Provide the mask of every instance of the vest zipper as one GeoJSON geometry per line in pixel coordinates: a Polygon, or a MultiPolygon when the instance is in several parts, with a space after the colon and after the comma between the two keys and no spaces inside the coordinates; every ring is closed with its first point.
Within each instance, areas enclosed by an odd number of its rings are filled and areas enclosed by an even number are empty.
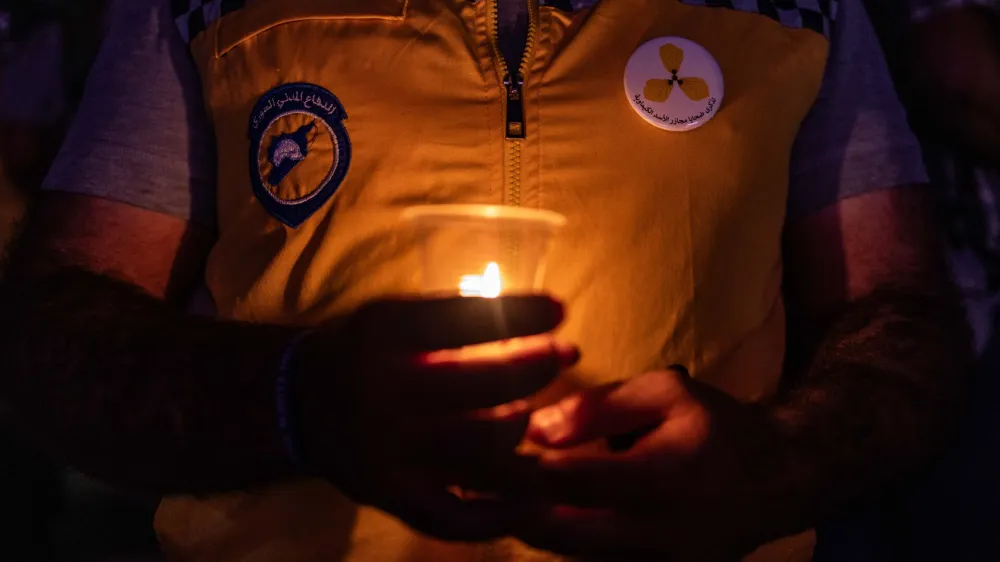
{"type": "Polygon", "coordinates": [[[506,132],[505,134],[507,139],[524,139],[523,101],[522,97],[523,85],[523,75],[519,72],[516,77],[516,79],[512,79],[509,73],[506,73],[504,77],[504,84],[506,95],[506,132]]]}
{"type": "Polygon", "coordinates": [[[490,37],[495,60],[502,82],[504,97],[504,120],[505,124],[504,137],[505,150],[504,161],[507,201],[509,205],[517,206],[521,205],[521,143],[526,133],[524,119],[524,80],[535,45],[538,26],[538,0],[527,0],[529,21],[525,49],[522,55],[519,68],[512,74],[508,68],[499,46],[499,0],[491,0],[492,35],[490,37]]]}

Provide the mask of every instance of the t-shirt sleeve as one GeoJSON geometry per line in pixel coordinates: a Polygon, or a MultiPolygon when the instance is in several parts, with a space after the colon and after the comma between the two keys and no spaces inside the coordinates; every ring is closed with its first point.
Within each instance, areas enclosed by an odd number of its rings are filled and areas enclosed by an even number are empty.
{"type": "Polygon", "coordinates": [[[802,125],[792,153],[787,216],[794,218],[816,211],[843,199],[882,189],[927,182],[927,178],[920,147],[908,124],[905,112],[897,96],[878,40],[860,0],[841,0],[831,43],[829,61],[818,98],[802,125]]]}
{"type": "Polygon", "coordinates": [[[43,189],[92,195],[187,219],[208,226],[215,223],[215,171],[214,138],[204,110],[198,74],[193,61],[173,22],[168,0],[118,0],[112,9],[109,30],[87,82],[83,99],[62,148],[43,185],[43,189]]]}

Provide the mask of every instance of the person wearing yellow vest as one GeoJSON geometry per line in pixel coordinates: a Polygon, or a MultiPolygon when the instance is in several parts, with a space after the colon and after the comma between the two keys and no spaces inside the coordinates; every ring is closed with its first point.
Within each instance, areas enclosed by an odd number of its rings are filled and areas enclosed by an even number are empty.
{"type": "Polygon", "coordinates": [[[948,284],[930,215],[919,151],[906,125],[859,1],[539,0],[145,0],[119,4],[78,119],[46,184],[47,195],[25,228],[0,297],[4,321],[2,411],[13,426],[90,475],[164,496],[155,523],[167,559],[183,561],[535,561],[579,557],[610,560],[808,560],[813,527],[852,501],[879,492],[934,453],[950,433],[967,358],[965,323],[948,284]],[[428,203],[490,204],[556,211],[568,220],[550,256],[545,295],[486,298],[412,298],[416,247],[399,228],[402,209],[428,203]],[[555,338],[473,359],[449,351],[461,346],[555,331],[555,338]],[[203,282],[214,308],[190,310],[190,297],[203,282]]]}

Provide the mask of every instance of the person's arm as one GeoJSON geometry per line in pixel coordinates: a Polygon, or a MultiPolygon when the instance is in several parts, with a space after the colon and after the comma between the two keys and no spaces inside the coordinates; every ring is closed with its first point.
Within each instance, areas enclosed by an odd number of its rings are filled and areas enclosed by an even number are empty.
{"type": "Polygon", "coordinates": [[[399,471],[412,466],[439,468],[445,463],[458,474],[481,453],[513,451],[527,423],[527,405],[517,404],[468,417],[465,412],[500,405],[533,393],[553,378],[562,364],[575,361],[575,350],[544,341],[497,355],[465,358],[426,352],[550,331],[561,322],[561,306],[545,297],[387,301],[372,303],[320,326],[290,354],[288,345],[299,329],[184,315],[179,306],[201,278],[212,232],[184,216],[200,178],[211,177],[210,166],[186,158],[195,135],[205,124],[184,119],[198,99],[177,77],[194,70],[165,55],[158,37],[164,3],[122,3],[146,18],[117,20],[95,69],[81,116],[47,182],[48,188],[22,235],[0,290],[0,354],[5,360],[0,382],[0,418],[44,449],[89,474],[117,485],[160,493],[209,492],[240,489],[306,474],[324,477],[360,501],[387,509],[427,532],[463,539],[498,533],[490,518],[477,519],[475,506],[459,503],[443,489],[411,484],[410,474],[400,484],[399,471]],[[158,120],[121,120],[154,98],[158,120]],[[284,362],[289,387],[279,409],[279,372],[284,362]],[[156,88],[157,95],[137,95],[142,86],[156,88]],[[109,114],[106,103],[117,97],[123,101],[109,114]],[[278,429],[287,421],[297,422],[298,431],[278,429]],[[139,68],[154,75],[137,76],[139,68]]]}
{"type": "Polygon", "coordinates": [[[789,373],[787,389],[768,409],[786,447],[782,467],[776,474],[787,494],[785,505],[795,505],[800,527],[830,513],[831,509],[908,473],[945,445],[955,429],[964,389],[964,378],[971,369],[971,337],[957,293],[951,286],[943,257],[932,199],[924,185],[858,196],[799,220],[788,227],[786,258],[789,270],[786,293],[796,319],[789,328],[802,336],[791,340],[804,351],[805,361],[789,373]]]}
{"type": "Polygon", "coordinates": [[[908,130],[860,2],[842,2],[832,57],[821,96],[802,128],[793,157],[784,261],[790,341],[783,392],[761,404],[743,404],[677,370],[648,373],[625,382],[584,392],[535,413],[529,435],[546,448],[539,456],[540,471],[525,470],[522,483],[537,493],[540,501],[523,514],[519,536],[536,546],[568,553],[622,559],[734,559],[769,540],[810,528],[843,507],[914,469],[940,447],[953,427],[970,351],[962,311],[949,285],[925,188],[918,146],[908,130]],[[605,451],[586,443],[606,439],[611,447],[605,451]]]}
{"type": "MultiPolygon", "coordinates": [[[[112,456],[74,435],[50,434],[76,414],[65,406],[45,403],[60,396],[46,397],[29,385],[39,384],[71,401],[69,381],[56,382],[52,377],[66,376],[66,368],[44,367],[45,362],[72,360],[65,346],[81,344],[70,324],[79,319],[91,330],[84,335],[91,339],[113,333],[106,317],[151,307],[158,313],[182,317],[162,304],[164,299],[181,304],[201,277],[204,258],[214,239],[209,214],[202,211],[212,199],[211,134],[202,111],[196,74],[180,40],[172,40],[170,19],[164,5],[123,2],[113,15],[113,25],[95,65],[79,114],[45,183],[43,195],[9,265],[2,290],[6,366],[3,411],[12,423],[37,436],[46,447],[85,469],[93,468],[105,478],[148,488],[168,489],[190,485],[181,477],[165,482],[172,469],[131,470],[127,463],[115,462],[129,452],[127,448],[112,456]],[[21,340],[23,333],[43,329],[39,342],[21,340]],[[34,329],[27,324],[46,317],[47,322],[34,329]],[[39,422],[34,418],[44,412],[50,416],[39,422]],[[33,310],[47,302],[51,305],[47,310],[33,310]],[[93,311],[82,309],[94,302],[93,311]]],[[[131,375],[135,385],[151,382],[142,370],[131,375]]],[[[128,420],[122,412],[108,411],[113,420],[128,420]]],[[[103,427],[112,433],[123,425],[116,422],[103,427]]],[[[95,384],[102,380],[82,377],[80,381],[95,384]]],[[[80,428],[93,425],[74,419],[80,428]]],[[[149,405],[137,402],[137,412],[149,405]]],[[[82,350],[100,350],[91,344],[82,350]]]]}
{"type": "Polygon", "coordinates": [[[178,218],[95,197],[51,193],[40,201],[13,254],[0,298],[3,322],[0,352],[5,357],[4,386],[0,399],[5,420],[74,467],[112,483],[161,493],[233,489],[289,475],[293,469],[281,447],[274,412],[274,382],[282,349],[294,334],[293,329],[214,322],[211,318],[189,316],[163,302],[174,295],[184,295],[200,280],[204,257],[212,236],[178,218]]]}
{"type": "MultiPolygon", "coordinates": [[[[179,219],[92,197],[54,194],[44,200],[22,236],[0,295],[3,322],[0,349],[6,365],[0,403],[4,417],[17,429],[79,469],[116,484],[159,492],[205,492],[243,488],[297,475],[278,427],[275,384],[284,349],[298,332],[296,328],[224,321],[184,314],[163,302],[174,292],[198,279],[206,238],[179,219]]],[[[346,463],[370,462],[362,452],[365,443],[350,432],[362,432],[372,447],[394,429],[374,423],[384,414],[398,414],[414,427],[421,424],[418,414],[442,416],[451,410],[495,406],[538,390],[557,372],[556,349],[504,360],[444,364],[439,367],[404,360],[408,354],[473,344],[502,337],[538,334],[556,327],[560,318],[559,308],[543,297],[487,302],[476,299],[384,303],[367,307],[318,331],[305,342],[295,367],[298,386],[289,403],[302,412],[304,448],[318,473],[332,477],[346,463]],[[504,308],[506,327],[490,321],[493,305],[504,308]],[[421,401],[420,412],[409,411],[406,400],[421,401]],[[477,372],[458,381],[454,373],[477,372]]],[[[521,436],[514,432],[510,448],[521,436]]]]}
{"type": "Polygon", "coordinates": [[[955,424],[963,375],[969,367],[968,337],[960,306],[948,286],[926,196],[917,187],[859,195],[799,220],[789,228],[788,268],[793,271],[790,305],[809,320],[806,329],[818,344],[785,392],[764,404],[744,404],[678,371],[651,372],[625,382],[583,392],[535,413],[528,435],[546,448],[520,484],[538,493],[543,500],[521,513],[519,537],[536,546],[571,554],[647,560],[672,554],[680,559],[733,559],[770,540],[805,530],[876,489],[904,476],[941,447],[955,424]],[[604,451],[585,444],[599,438],[622,444],[621,435],[633,435],[630,443],[604,451]]]}

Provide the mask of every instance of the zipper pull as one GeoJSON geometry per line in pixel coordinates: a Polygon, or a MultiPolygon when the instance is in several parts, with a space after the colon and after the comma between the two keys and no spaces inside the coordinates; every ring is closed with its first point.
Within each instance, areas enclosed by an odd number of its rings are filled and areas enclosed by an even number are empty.
{"type": "Polygon", "coordinates": [[[521,139],[525,138],[523,99],[523,76],[518,72],[516,80],[512,80],[510,74],[505,75],[504,80],[504,84],[507,96],[506,111],[506,138],[514,138],[521,139]]]}

